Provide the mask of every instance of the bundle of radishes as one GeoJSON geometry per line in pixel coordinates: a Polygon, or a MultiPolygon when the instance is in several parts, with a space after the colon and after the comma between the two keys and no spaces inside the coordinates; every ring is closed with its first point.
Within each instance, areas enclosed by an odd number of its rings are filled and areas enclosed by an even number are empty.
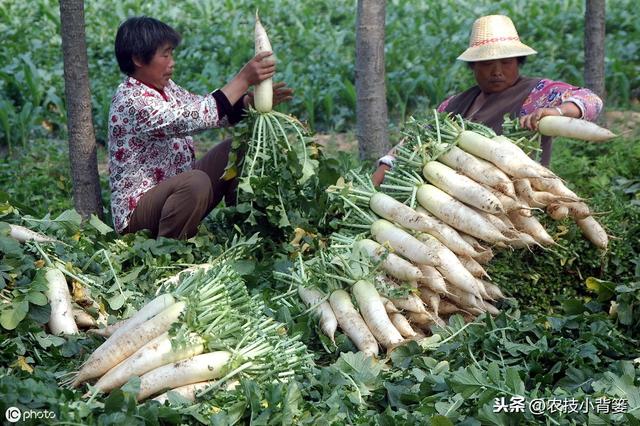
{"type": "Polygon", "coordinates": [[[285,333],[281,324],[263,314],[264,306],[258,299],[249,297],[244,282],[228,260],[191,268],[166,281],[161,288],[162,294],[149,302],[133,316],[115,327],[100,334],[109,338],[92,353],[69,382],[73,388],[96,378],[89,392],[108,392],[123,385],[134,376],[140,377],[140,389],[137,397],[140,401],[161,393],[156,399],[162,402],[168,398],[164,391],[171,390],[191,401],[211,390],[228,384],[229,379],[244,375],[257,380],[284,380],[310,359],[305,346],[285,333]]]}
{"type": "Polygon", "coordinates": [[[608,235],[593,217],[587,205],[552,172],[534,161],[509,139],[496,135],[488,128],[462,120],[435,115],[435,119],[423,122],[413,120],[408,124],[404,141],[396,150],[396,163],[378,192],[363,174],[355,171],[328,190],[343,204],[342,229],[332,236],[329,249],[308,262],[300,263],[288,278],[298,283],[300,298],[319,315],[321,329],[332,339],[338,324],[360,350],[373,354],[378,354],[378,344],[390,349],[404,340],[428,333],[431,325],[443,323],[442,317],[458,311],[469,318],[484,312],[495,314],[500,312],[492,303],[504,297],[500,289],[492,283],[483,267],[493,256],[493,250],[549,246],[556,243],[533,213],[547,211],[556,221],[571,216],[590,241],[600,248],[607,249],[608,235]]]}

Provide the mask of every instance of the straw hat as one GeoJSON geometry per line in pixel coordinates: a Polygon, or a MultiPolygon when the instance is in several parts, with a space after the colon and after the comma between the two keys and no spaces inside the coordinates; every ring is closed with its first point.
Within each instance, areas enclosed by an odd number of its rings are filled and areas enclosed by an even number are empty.
{"type": "Polygon", "coordinates": [[[469,46],[457,59],[468,62],[482,61],[524,56],[529,55],[536,54],[536,51],[521,42],[515,27],[512,21],[509,17],[502,15],[491,15],[478,18],[473,25],[470,37],[469,46]]]}

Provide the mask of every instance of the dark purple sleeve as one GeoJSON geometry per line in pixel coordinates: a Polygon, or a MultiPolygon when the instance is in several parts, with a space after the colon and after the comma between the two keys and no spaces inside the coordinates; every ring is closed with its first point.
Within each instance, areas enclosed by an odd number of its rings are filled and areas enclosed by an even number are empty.
{"type": "Polygon", "coordinates": [[[245,95],[244,95],[232,106],[225,94],[220,90],[215,90],[212,94],[216,102],[220,119],[227,117],[230,125],[234,125],[243,119],[246,114],[243,102],[245,95]]]}

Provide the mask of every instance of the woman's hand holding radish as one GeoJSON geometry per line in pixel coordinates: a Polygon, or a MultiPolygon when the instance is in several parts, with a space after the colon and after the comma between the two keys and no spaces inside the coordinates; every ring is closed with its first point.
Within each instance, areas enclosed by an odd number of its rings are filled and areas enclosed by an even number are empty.
{"type": "Polygon", "coordinates": [[[540,119],[546,116],[563,116],[575,118],[580,118],[582,114],[581,110],[572,102],[564,102],[560,106],[547,108],[539,108],[524,116],[520,117],[520,126],[537,132],[540,119]]]}
{"type": "MultiPolygon", "coordinates": [[[[287,86],[285,82],[281,82],[273,84],[273,107],[281,103],[290,101],[293,97],[294,90],[287,86]]],[[[255,107],[254,100],[254,92],[252,91],[247,93],[248,96],[244,98],[244,105],[246,109],[250,106],[255,107]]]]}
{"type": "Polygon", "coordinates": [[[248,88],[272,77],[275,73],[276,68],[275,61],[272,57],[273,53],[269,51],[256,54],[249,62],[247,62],[234,78],[221,89],[233,106],[246,92],[248,88]]]}

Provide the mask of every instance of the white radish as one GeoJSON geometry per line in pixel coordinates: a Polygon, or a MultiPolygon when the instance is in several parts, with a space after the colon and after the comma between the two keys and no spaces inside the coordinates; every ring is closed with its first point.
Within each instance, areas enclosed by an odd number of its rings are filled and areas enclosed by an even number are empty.
{"type": "Polygon", "coordinates": [[[46,293],[46,295],[49,300],[51,310],[48,325],[52,334],[60,334],[69,335],[78,333],[78,328],[73,315],[73,310],[71,297],[64,274],[59,270],[55,268],[47,268],[45,275],[48,287],[46,293]]]}
{"type": "Polygon", "coordinates": [[[145,373],[163,365],[186,359],[202,353],[204,349],[202,338],[195,337],[187,344],[178,348],[174,348],[168,331],[151,340],[130,356],[111,369],[96,382],[95,386],[99,391],[107,392],[123,385],[133,376],[141,376],[145,373]]]}
{"type": "Polygon", "coordinates": [[[418,335],[413,329],[405,316],[398,312],[389,314],[389,317],[393,325],[400,333],[404,338],[414,338],[418,335]]]}
{"type": "Polygon", "coordinates": [[[470,257],[460,256],[459,259],[463,266],[476,278],[489,277],[488,273],[486,271],[477,261],[470,257]]]}
{"type": "Polygon", "coordinates": [[[478,256],[482,250],[478,250],[461,237],[460,233],[455,229],[449,225],[434,216],[423,207],[418,205],[415,211],[429,217],[433,221],[435,225],[433,229],[427,232],[435,237],[452,251],[458,255],[464,255],[472,257],[478,256]]]}
{"type": "Polygon", "coordinates": [[[540,173],[536,167],[529,163],[533,162],[523,151],[521,157],[515,149],[505,143],[496,141],[471,131],[462,131],[458,138],[458,146],[464,150],[476,156],[484,159],[494,164],[509,176],[521,178],[547,176],[540,173]]]}
{"type": "Polygon", "coordinates": [[[383,193],[377,192],[370,199],[370,208],[379,216],[397,224],[405,228],[421,232],[426,232],[435,236],[446,244],[447,240],[451,242],[454,252],[472,256],[478,254],[461,239],[455,230],[419,207],[415,210],[383,193]]]}
{"type": "Polygon", "coordinates": [[[574,201],[579,201],[582,199],[575,194],[575,193],[565,186],[561,180],[557,178],[533,178],[529,179],[531,183],[533,188],[538,191],[546,191],[556,195],[570,199],[574,201]]]}
{"type": "Polygon", "coordinates": [[[356,346],[357,348],[368,356],[378,356],[378,346],[377,342],[361,316],[352,304],[351,298],[347,292],[343,290],[335,290],[330,296],[329,301],[340,327],[356,346]]]}
{"type": "Polygon", "coordinates": [[[589,207],[583,202],[572,202],[563,204],[567,207],[569,216],[575,219],[583,219],[591,215],[589,207]]]}
{"type": "Polygon", "coordinates": [[[175,298],[169,292],[158,296],[146,304],[137,312],[114,330],[111,336],[115,339],[125,335],[140,325],[144,323],[175,303],[175,298]]]}
{"type": "Polygon", "coordinates": [[[560,203],[555,203],[549,205],[546,210],[551,218],[557,221],[565,219],[569,216],[569,211],[568,207],[560,203]]]}
{"type": "Polygon", "coordinates": [[[368,239],[363,239],[356,242],[354,246],[354,250],[361,250],[375,261],[379,261],[383,258],[381,265],[386,273],[402,281],[413,281],[422,277],[421,271],[410,262],[395,254],[389,252],[386,248],[375,241],[368,239]]]}
{"type": "Polygon", "coordinates": [[[320,327],[323,332],[331,341],[335,343],[335,339],[334,335],[337,328],[337,321],[334,313],[324,294],[322,294],[318,289],[307,288],[300,286],[298,288],[298,293],[302,300],[309,308],[313,308],[314,313],[318,318],[320,327]]]}
{"type": "Polygon", "coordinates": [[[601,249],[606,250],[608,245],[608,236],[606,232],[598,222],[591,216],[584,218],[575,220],[577,224],[587,239],[593,243],[597,247],[601,249]]]}
{"type": "Polygon", "coordinates": [[[77,326],[83,329],[94,327],[96,326],[96,322],[94,318],[82,309],[78,309],[74,308],[73,311],[73,316],[77,326]]]}
{"type": "Polygon", "coordinates": [[[436,268],[445,279],[451,284],[473,294],[480,296],[480,290],[477,285],[475,277],[464,267],[457,256],[431,235],[422,233],[417,235],[418,240],[422,242],[432,250],[437,253],[440,264],[436,268]]]}
{"type": "Polygon", "coordinates": [[[423,169],[423,174],[429,182],[458,200],[483,211],[494,214],[503,213],[504,209],[500,201],[489,191],[476,182],[466,176],[461,174],[441,163],[436,161],[431,161],[426,163],[423,169]]]}
{"type": "Polygon", "coordinates": [[[438,294],[423,286],[420,290],[420,296],[424,303],[425,303],[434,311],[435,315],[439,315],[440,311],[440,303],[441,299],[438,294]]]}
{"type": "Polygon", "coordinates": [[[32,241],[40,243],[49,242],[57,242],[58,240],[39,233],[20,225],[9,224],[10,230],[9,236],[13,238],[22,243],[24,243],[28,241],[32,241]]]}
{"type": "Polygon", "coordinates": [[[434,267],[426,265],[418,265],[423,274],[423,278],[419,279],[418,282],[421,286],[425,286],[432,290],[433,292],[438,293],[446,293],[447,289],[446,284],[444,279],[438,270],[434,267]]]}
{"type": "MultiPolygon", "coordinates": [[[[152,399],[163,405],[169,399],[168,392],[174,392],[190,402],[195,402],[197,392],[206,389],[217,382],[215,380],[211,380],[180,386],[157,396],[152,399]]],[[[224,390],[234,390],[239,384],[238,380],[234,380],[222,386],[224,390]]]]}
{"type": "Polygon", "coordinates": [[[480,280],[482,284],[491,298],[495,300],[505,299],[506,297],[502,292],[500,288],[496,285],[487,281],[481,280],[480,280]]]}
{"type": "Polygon", "coordinates": [[[508,238],[504,236],[489,222],[469,207],[432,185],[425,184],[420,186],[417,192],[417,197],[418,201],[424,208],[444,222],[457,229],[478,238],[491,243],[508,242],[508,238]]]}
{"type": "Polygon", "coordinates": [[[181,386],[223,377],[228,369],[228,364],[232,356],[230,352],[222,351],[201,354],[188,359],[158,367],[146,373],[140,377],[140,390],[137,396],[137,400],[140,401],[160,392],[181,386]]]}
{"type": "Polygon", "coordinates": [[[88,334],[92,334],[104,337],[109,337],[117,330],[127,323],[128,319],[125,319],[112,324],[100,329],[91,329],[87,331],[88,334]]]}
{"type": "Polygon", "coordinates": [[[538,122],[538,130],[540,134],[547,136],[558,136],[581,140],[597,142],[605,141],[617,136],[607,129],[601,127],[594,123],[580,119],[562,116],[545,116],[538,122]]]}
{"type": "Polygon", "coordinates": [[[384,245],[387,244],[397,252],[403,256],[416,264],[425,264],[433,266],[438,264],[437,256],[432,252],[423,244],[414,237],[405,231],[395,226],[391,223],[383,219],[379,219],[371,225],[371,233],[377,242],[384,245]]]}
{"type": "Polygon", "coordinates": [[[71,387],[76,387],[82,383],[93,378],[101,376],[150,341],[168,330],[173,323],[177,320],[185,308],[185,302],[177,302],[163,310],[152,318],[137,326],[124,332],[124,326],[119,329],[99,347],[95,350],[85,362],[72,383],[71,387]]]}
{"type": "MultiPolygon", "coordinates": [[[[423,303],[417,295],[412,292],[403,297],[390,299],[394,306],[405,311],[420,313],[425,313],[426,311],[423,303]]],[[[402,287],[384,275],[378,275],[375,279],[383,285],[395,289],[399,289],[402,287]]],[[[412,286],[417,289],[417,283],[411,282],[412,286]]]]}
{"type": "Polygon", "coordinates": [[[386,348],[390,348],[395,346],[404,341],[403,337],[395,327],[389,318],[375,286],[371,283],[365,280],[359,280],[352,286],[352,292],[358,304],[359,310],[369,329],[376,339],[386,348]]]}
{"type": "Polygon", "coordinates": [[[453,145],[450,150],[438,157],[438,161],[443,163],[455,170],[466,175],[475,181],[493,188],[505,194],[510,197],[515,198],[515,193],[513,185],[510,178],[501,170],[492,164],[476,157],[453,145]]]}
{"type": "MultiPolygon", "coordinates": [[[[254,103],[255,107],[258,112],[265,113],[272,111],[273,101],[273,93],[272,78],[268,78],[255,85],[254,103]]],[[[255,23],[255,53],[256,55],[263,52],[271,52],[272,48],[269,39],[256,10],[255,23]]],[[[271,60],[269,57],[263,60],[271,60]]]]}
{"type": "Polygon", "coordinates": [[[525,217],[513,212],[508,215],[509,217],[517,229],[530,235],[541,245],[552,245],[556,244],[552,237],[547,232],[545,229],[535,217],[525,217]]]}

